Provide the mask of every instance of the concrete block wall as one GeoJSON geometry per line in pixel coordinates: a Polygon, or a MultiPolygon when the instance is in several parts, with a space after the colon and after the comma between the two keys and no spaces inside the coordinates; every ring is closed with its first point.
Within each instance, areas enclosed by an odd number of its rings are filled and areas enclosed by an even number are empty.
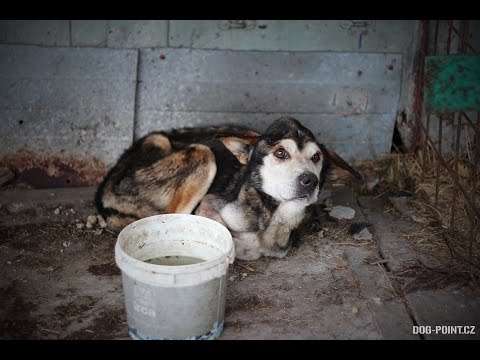
{"type": "Polygon", "coordinates": [[[151,130],[190,125],[239,122],[261,130],[272,120],[281,115],[295,115],[319,135],[325,144],[334,146],[340,154],[351,160],[371,158],[389,150],[394,124],[399,115],[410,108],[412,88],[411,72],[417,39],[418,22],[413,20],[334,20],[330,21],[298,20],[9,20],[0,22],[0,120],[4,125],[1,130],[0,166],[7,163],[4,158],[24,149],[64,156],[70,155],[96,158],[108,168],[134,139],[151,130]]]}

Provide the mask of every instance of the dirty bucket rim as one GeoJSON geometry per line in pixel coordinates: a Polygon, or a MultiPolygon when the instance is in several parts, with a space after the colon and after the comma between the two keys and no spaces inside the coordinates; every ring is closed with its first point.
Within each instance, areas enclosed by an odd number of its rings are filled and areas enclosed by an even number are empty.
{"type": "Polygon", "coordinates": [[[126,271],[125,267],[127,263],[131,266],[137,266],[148,272],[155,273],[172,274],[172,275],[180,273],[184,274],[191,273],[195,273],[199,271],[211,269],[223,264],[231,262],[235,257],[233,240],[231,234],[225,226],[211,219],[193,214],[160,214],[140,219],[126,226],[118,235],[115,247],[116,261],[117,265],[122,271],[126,271]],[[207,223],[221,232],[225,234],[227,241],[226,249],[222,252],[220,256],[211,260],[206,260],[196,264],[173,266],[151,264],[133,257],[124,250],[120,244],[122,237],[125,237],[128,232],[139,226],[145,226],[163,219],[176,219],[187,218],[194,219],[201,222],[207,223]],[[233,255],[233,259],[229,258],[233,255]]]}

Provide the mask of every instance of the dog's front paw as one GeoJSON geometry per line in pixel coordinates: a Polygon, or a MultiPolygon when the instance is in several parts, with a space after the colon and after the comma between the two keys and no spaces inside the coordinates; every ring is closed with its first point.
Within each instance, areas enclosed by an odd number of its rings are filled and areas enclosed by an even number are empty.
{"type": "Polygon", "coordinates": [[[264,256],[280,258],[284,258],[288,253],[291,247],[292,246],[289,246],[285,248],[274,247],[273,249],[269,249],[263,248],[262,247],[261,252],[264,256]]]}
{"type": "Polygon", "coordinates": [[[243,260],[256,260],[260,258],[262,254],[260,250],[260,244],[257,237],[255,233],[232,233],[235,246],[235,258],[243,260]]]}

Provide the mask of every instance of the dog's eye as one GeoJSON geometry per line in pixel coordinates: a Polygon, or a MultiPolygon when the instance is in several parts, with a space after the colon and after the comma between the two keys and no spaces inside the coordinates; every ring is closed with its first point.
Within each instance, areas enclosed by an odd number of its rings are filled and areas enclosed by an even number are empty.
{"type": "Polygon", "coordinates": [[[316,163],[320,160],[320,156],[318,152],[314,154],[311,159],[314,163],[316,163]]]}
{"type": "Polygon", "coordinates": [[[283,148],[278,148],[274,153],[276,157],[282,159],[286,159],[288,158],[288,154],[286,150],[283,148]]]}

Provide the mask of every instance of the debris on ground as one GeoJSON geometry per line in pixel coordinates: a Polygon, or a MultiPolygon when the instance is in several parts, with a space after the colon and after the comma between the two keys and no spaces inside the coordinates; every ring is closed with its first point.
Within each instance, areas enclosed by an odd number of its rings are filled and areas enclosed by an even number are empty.
{"type": "Polygon", "coordinates": [[[373,179],[365,181],[365,182],[362,187],[362,191],[368,193],[373,192],[376,186],[379,184],[380,180],[378,177],[374,177],[373,179]]]}
{"type": "Polygon", "coordinates": [[[363,229],[369,225],[368,223],[364,222],[357,222],[350,224],[348,230],[350,235],[352,235],[360,233],[363,229]]]}
{"type": "Polygon", "coordinates": [[[53,211],[55,215],[59,215],[60,211],[60,208],[55,208],[57,209],[53,209],[55,210],[53,211]]]}
{"type": "Polygon", "coordinates": [[[356,240],[369,240],[373,239],[373,236],[369,230],[366,227],[358,233],[354,234],[353,237],[356,240]]]}
{"type": "Polygon", "coordinates": [[[329,216],[335,219],[340,220],[350,220],[354,218],[355,214],[355,210],[352,208],[344,206],[334,206],[330,208],[326,208],[325,210],[329,212],[329,216]]]}
{"type": "Polygon", "coordinates": [[[93,225],[97,223],[97,219],[96,215],[89,215],[87,218],[86,227],[89,229],[93,227],[93,225]]]}
{"type": "Polygon", "coordinates": [[[389,196],[388,198],[390,202],[398,212],[399,212],[403,215],[416,222],[422,223],[423,222],[421,218],[420,218],[415,210],[409,203],[410,197],[406,196],[389,196]]]}
{"type": "Polygon", "coordinates": [[[100,228],[102,228],[102,229],[107,227],[107,224],[103,217],[101,215],[97,215],[97,222],[100,228]]]}

